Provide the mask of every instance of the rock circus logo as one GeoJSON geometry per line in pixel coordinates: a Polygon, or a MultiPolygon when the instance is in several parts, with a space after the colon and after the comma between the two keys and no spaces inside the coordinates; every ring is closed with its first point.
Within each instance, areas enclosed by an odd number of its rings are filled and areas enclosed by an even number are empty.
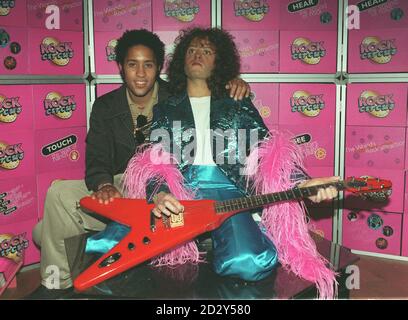
{"type": "Polygon", "coordinates": [[[190,22],[194,20],[196,14],[200,12],[199,5],[196,0],[166,0],[164,4],[164,12],[167,17],[173,17],[182,22],[190,22]]]}
{"type": "Polygon", "coordinates": [[[368,113],[375,117],[382,118],[387,117],[391,111],[395,108],[395,102],[393,98],[393,94],[388,94],[382,95],[377,92],[371,90],[367,90],[362,92],[358,100],[358,107],[360,113],[368,113]]]}
{"type": "Polygon", "coordinates": [[[318,116],[320,112],[325,106],[325,102],[323,98],[323,94],[315,95],[303,90],[295,91],[290,99],[291,112],[299,112],[309,117],[314,117],[318,116]]]}
{"type": "Polygon", "coordinates": [[[6,142],[0,141],[0,168],[8,170],[12,170],[17,168],[20,164],[24,157],[24,151],[22,148],[22,143],[15,144],[11,145],[7,144],[6,142]]]}
{"type": "Polygon", "coordinates": [[[64,96],[57,92],[49,92],[43,102],[44,107],[46,116],[54,116],[61,119],[70,119],[77,106],[74,95],[68,96],[64,96]]]}
{"type": "Polygon", "coordinates": [[[107,61],[111,62],[116,60],[116,51],[117,41],[116,39],[112,39],[111,41],[110,39],[105,49],[107,61]]]}
{"type": "Polygon", "coordinates": [[[70,61],[70,59],[74,57],[74,51],[72,48],[72,42],[61,42],[53,37],[47,37],[42,40],[40,47],[41,59],[44,61],[49,61],[54,64],[58,66],[66,66],[70,61]]]}
{"type": "Polygon", "coordinates": [[[8,258],[12,260],[16,263],[19,263],[23,258],[23,254],[24,250],[28,248],[29,242],[26,238],[26,232],[18,235],[8,234],[0,234],[0,257],[8,258]]]}
{"type": "Polygon", "coordinates": [[[22,111],[22,106],[19,102],[19,97],[7,97],[1,94],[0,95],[0,122],[6,123],[10,123],[14,122],[22,111]]]}
{"type": "Polygon", "coordinates": [[[0,0],[0,16],[7,16],[11,11],[11,9],[15,7],[15,0],[0,0]]]}
{"type": "Polygon", "coordinates": [[[234,0],[234,8],[235,16],[242,16],[249,20],[254,22],[261,21],[269,11],[269,6],[266,0],[234,0]]]}
{"type": "Polygon", "coordinates": [[[317,41],[319,42],[312,41],[306,38],[301,37],[295,39],[292,44],[291,47],[292,60],[300,60],[307,64],[313,65],[318,64],[321,60],[326,54],[326,50],[324,46],[324,41],[317,41]]]}
{"type": "Polygon", "coordinates": [[[379,37],[371,36],[365,38],[362,42],[360,46],[360,56],[361,60],[366,60],[366,59],[370,60],[375,63],[380,64],[385,64],[390,62],[393,56],[397,54],[397,47],[395,43],[396,39],[382,40],[379,37]]]}

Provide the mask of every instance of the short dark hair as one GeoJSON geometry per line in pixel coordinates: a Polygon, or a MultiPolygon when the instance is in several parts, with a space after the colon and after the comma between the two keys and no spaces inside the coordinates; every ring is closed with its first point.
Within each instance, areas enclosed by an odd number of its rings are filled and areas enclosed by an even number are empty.
{"type": "Polygon", "coordinates": [[[168,69],[169,83],[170,91],[174,94],[179,94],[185,91],[187,87],[187,78],[184,69],[186,52],[192,40],[196,38],[201,39],[207,39],[215,48],[216,53],[213,72],[207,82],[209,88],[213,97],[222,97],[226,95],[225,85],[231,80],[239,76],[240,68],[240,57],[236,46],[233,40],[232,35],[225,31],[218,28],[192,28],[190,29],[182,30],[176,41],[176,45],[173,56],[168,69]]]}
{"type": "Polygon", "coordinates": [[[156,60],[159,69],[157,74],[159,75],[164,63],[165,51],[165,45],[156,34],[152,32],[145,29],[140,29],[138,30],[126,30],[123,34],[118,40],[117,45],[115,50],[116,54],[116,62],[122,66],[123,66],[125,59],[129,49],[130,48],[137,45],[142,45],[147,47],[152,50],[156,60]]]}

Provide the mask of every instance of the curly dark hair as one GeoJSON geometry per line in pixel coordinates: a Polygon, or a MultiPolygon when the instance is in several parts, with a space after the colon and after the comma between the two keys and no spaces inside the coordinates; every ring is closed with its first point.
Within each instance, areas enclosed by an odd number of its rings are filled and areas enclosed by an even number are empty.
{"type": "Polygon", "coordinates": [[[155,57],[158,68],[158,72],[157,77],[159,76],[164,63],[165,51],[165,45],[156,34],[149,31],[145,29],[140,29],[138,30],[126,30],[123,34],[118,40],[117,45],[115,50],[116,54],[116,62],[123,66],[125,59],[129,49],[130,48],[137,45],[142,45],[147,47],[151,49],[155,57]]]}
{"type": "Polygon", "coordinates": [[[217,28],[194,28],[182,30],[175,41],[176,45],[168,70],[169,88],[172,94],[179,94],[185,91],[187,87],[187,78],[184,69],[186,52],[192,40],[196,38],[201,39],[207,39],[211,44],[215,46],[216,55],[214,64],[214,68],[210,78],[207,79],[207,83],[213,97],[222,97],[226,95],[225,85],[231,80],[237,77],[240,72],[240,59],[238,51],[231,35],[225,31],[217,28]]]}

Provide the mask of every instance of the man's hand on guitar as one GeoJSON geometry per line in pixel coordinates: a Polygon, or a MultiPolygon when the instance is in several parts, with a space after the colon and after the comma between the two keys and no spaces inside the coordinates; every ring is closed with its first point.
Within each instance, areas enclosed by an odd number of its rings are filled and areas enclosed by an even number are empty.
{"type": "Polygon", "coordinates": [[[114,198],[121,198],[122,194],[116,189],[116,187],[110,184],[106,184],[101,187],[95,192],[91,195],[92,199],[96,199],[102,204],[108,204],[114,200],[114,198]]]}
{"type": "Polygon", "coordinates": [[[153,201],[155,205],[154,209],[152,211],[157,218],[161,218],[162,213],[163,215],[169,216],[173,213],[177,214],[184,211],[184,208],[180,203],[172,194],[163,192],[160,192],[153,197],[153,201]]]}
{"type": "MultiPolygon", "coordinates": [[[[312,202],[317,203],[324,201],[332,200],[332,199],[337,197],[338,196],[338,192],[336,188],[333,186],[329,186],[331,187],[324,188],[320,188],[318,191],[317,195],[312,196],[308,197],[312,202]]],[[[335,176],[333,177],[323,177],[310,179],[303,182],[298,185],[299,188],[305,187],[309,187],[317,185],[327,184],[339,181],[341,177],[337,177],[335,176]]]]}

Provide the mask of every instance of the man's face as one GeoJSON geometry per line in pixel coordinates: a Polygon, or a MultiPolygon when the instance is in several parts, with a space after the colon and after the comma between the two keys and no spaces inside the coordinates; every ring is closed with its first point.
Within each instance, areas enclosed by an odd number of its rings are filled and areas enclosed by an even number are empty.
{"type": "Polygon", "coordinates": [[[215,46],[206,39],[194,38],[187,49],[185,59],[185,71],[187,78],[192,80],[201,79],[205,80],[210,77],[215,65],[215,46]]]}
{"type": "Polygon", "coordinates": [[[143,97],[153,91],[154,86],[158,69],[157,63],[153,51],[148,47],[141,45],[137,45],[130,48],[129,49],[125,58],[123,66],[119,66],[127,86],[133,96],[139,97],[143,97]]]}

